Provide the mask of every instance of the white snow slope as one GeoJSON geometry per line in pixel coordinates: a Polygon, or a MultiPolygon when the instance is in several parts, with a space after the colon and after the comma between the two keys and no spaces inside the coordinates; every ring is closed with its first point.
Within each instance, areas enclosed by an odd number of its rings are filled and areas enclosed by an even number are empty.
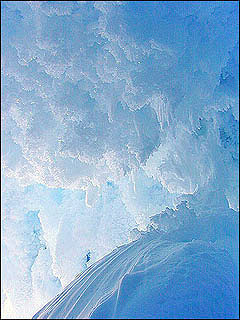
{"type": "Polygon", "coordinates": [[[160,215],[154,216],[148,232],[140,235],[138,239],[126,245],[121,246],[91,266],[87,270],[80,274],[59,294],[36,314],[33,319],[133,319],[137,318],[148,319],[215,319],[238,318],[238,246],[238,215],[231,209],[222,210],[218,215],[207,215],[200,218],[195,216],[194,212],[186,207],[186,203],[182,203],[175,211],[168,210],[160,215]],[[161,229],[164,224],[165,230],[161,229]]]}

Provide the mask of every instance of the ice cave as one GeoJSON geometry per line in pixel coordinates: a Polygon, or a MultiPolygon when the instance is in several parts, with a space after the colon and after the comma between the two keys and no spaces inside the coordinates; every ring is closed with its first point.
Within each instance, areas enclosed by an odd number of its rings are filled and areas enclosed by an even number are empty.
{"type": "Polygon", "coordinates": [[[1,215],[1,308],[4,319],[239,319],[239,1],[1,1],[1,8],[1,215]]]}

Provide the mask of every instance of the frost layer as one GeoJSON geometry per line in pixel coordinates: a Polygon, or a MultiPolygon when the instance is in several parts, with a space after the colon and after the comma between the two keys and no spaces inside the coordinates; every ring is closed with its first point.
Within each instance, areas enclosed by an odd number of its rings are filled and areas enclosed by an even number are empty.
{"type": "Polygon", "coordinates": [[[5,174],[9,177],[15,177],[23,186],[38,182],[52,188],[87,189],[87,203],[91,205],[100,186],[110,179],[117,181],[123,176],[141,168],[160,182],[171,193],[195,193],[199,188],[211,185],[221,185],[232,207],[238,208],[236,177],[238,170],[238,57],[238,2],[192,2],[188,4],[175,2],[115,2],[108,4],[101,2],[44,2],[3,3],[3,47],[2,51],[3,105],[2,111],[4,144],[3,163],[5,174]]]}

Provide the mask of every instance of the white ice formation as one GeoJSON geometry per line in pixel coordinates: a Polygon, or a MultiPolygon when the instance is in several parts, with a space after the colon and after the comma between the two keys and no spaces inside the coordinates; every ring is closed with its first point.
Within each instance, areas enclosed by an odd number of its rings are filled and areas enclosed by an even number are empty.
{"type": "Polygon", "coordinates": [[[175,211],[168,209],[161,214],[153,216],[148,232],[143,232],[138,239],[128,244],[121,246],[91,266],[79,275],[58,295],[38,312],[33,318],[39,319],[163,319],[225,319],[238,317],[238,272],[237,268],[238,252],[238,215],[231,209],[222,209],[218,215],[214,214],[197,217],[193,211],[186,207],[186,203],[182,202],[175,211]]]}
{"type": "MultiPolygon", "coordinates": [[[[31,318],[39,309],[63,290],[76,275],[87,268],[119,246],[133,247],[133,256],[151,233],[138,240],[139,235],[151,227],[167,232],[169,223],[177,228],[182,210],[175,209],[184,200],[190,210],[194,210],[199,233],[202,229],[207,236],[207,227],[203,225],[205,215],[214,218],[211,234],[221,228],[222,214],[235,217],[239,209],[239,52],[239,6],[237,1],[122,1],[2,1],[2,42],[1,52],[2,106],[1,130],[2,154],[2,307],[4,318],[31,318]],[[167,207],[175,212],[169,221],[162,213],[167,207]]],[[[206,239],[199,235],[197,242],[181,247],[183,240],[179,238],[167,247],[176,246],[179,258],[186,254],[191,261],[190,247],[216,253],[217,259],[224,253],[213,244],[218,240],[206,239]]],[[[228,248],[235,248],[237,242],[230,236],[218,241],[226,251],[223,269],[230,259],[237,264],[228,248]]],[[[161,236],[158,241],[163,256],[165,251],[161,236]]],[[[149,256],[155,252],[149,241],[149,256]]],[[[143,271],[149,267],[144,261],[143,271]]]]}

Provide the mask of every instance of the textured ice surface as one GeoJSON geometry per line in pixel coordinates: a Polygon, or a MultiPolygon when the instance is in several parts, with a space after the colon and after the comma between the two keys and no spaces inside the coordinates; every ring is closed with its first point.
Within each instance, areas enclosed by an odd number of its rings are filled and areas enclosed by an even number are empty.
{"type": "MultiPolygon", "coordinates": [[[[4,318],[29,318],[64,288],[75,276],[116,248],[138,238],[148,225],[156,226],[160,213],[168,207],[172,210],[184,199],[197,216],[214,215],[213,234],[221,225],[220,214],[230,209],[239,210],[239,44],[239,28],[238,1],[152,1],[145,2],[63,1],[2,1],[1,32],[2,36],[1,57],[2,102],[1,123],[2,159],[2,309],[4,318]]],[[[160,230],[167,232],[170,223],[174,229],[181,221],[192,215],[173,218],[162,216],[160,230]]],[[[221,241],[222,248],[234,246],[229,238],[221,241]]],[[[207,237],[207,227],[202,227],[207,237]]]]}
{"type": "Polygon", "coordinates": [[[188,209],[183,203],[176,211],[167,210],[157,217],[153,217],[155,227],[141,235],[139,239],[128,244],[120,247],[91,266],[85,271],[79,275],[58,295],[37,313],[33,318],[44,319],[106,319],[110,318],[117,319],[150,318],[159,319],[187,319],[198,318],[217,319],[238,318],[238,277],[237,262],[238,246],[238,215],[232,210],[228,209],[216,215],[207,215],[198,219],[192,210],[188,209]],[[161,222],[168,217],[169,225],[161,222]],[[233,246],[228,248],[229,242],[233,246]],[[164,232],[162,226],[166,227],[164,232]],[[181,214],[182,219],[178,219],[181,214]]]}

